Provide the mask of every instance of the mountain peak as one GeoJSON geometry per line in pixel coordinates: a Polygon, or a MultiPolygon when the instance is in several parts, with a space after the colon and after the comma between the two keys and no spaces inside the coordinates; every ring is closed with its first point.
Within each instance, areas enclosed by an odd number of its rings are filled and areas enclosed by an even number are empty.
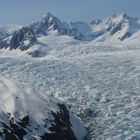
{"type": "Polygon", "coordinates": [[[47,13],[42,17],[45,18],[55,17],[49,12],[47,13]]]}
{"type": "Polygon", "coordinates": [[[125,12],[121,12],[116,14],[115,13],[115,17],[120,17],[120,16],[124,18],[128,18],[128,16],[125,12]]]}
{"type": "Polygon", "coordinates": [[[47,23],[52,21],[53,19],[57,19],[57,18],[53,16],[49,11],[46,15],[44,15],[41,21],[44,23],[46,23],[47,21],[47,23]]]}
{"type": "Polygon", "coordinates": [[[53,16],[49,11],[46,15],[46,16],[50,17],[53,16]]]}
{"type": "Polygon", "coordinates": [[[114,22],[112,23],[116,22],[115,23],[127,21],[130,19],[128,15],[124,12],[119,13],[115,14],[114,15],[106,18],[105,21],[107,23],[114,22]]]}

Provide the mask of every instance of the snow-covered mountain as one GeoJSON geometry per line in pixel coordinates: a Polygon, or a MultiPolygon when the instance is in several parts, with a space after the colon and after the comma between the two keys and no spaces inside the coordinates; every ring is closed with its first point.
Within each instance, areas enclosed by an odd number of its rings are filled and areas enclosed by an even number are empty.
{"type": "Polygon", "coordinates": [[[10,50],[17,49],[24,51],[29,49],[33,46],[39,46],[39,48],[36,47],[35,52],[27,53],[34,56],[45,56],[43,55],[47,53],[46,52],[41,55],[39,55],[43,53],[39,51],[41,50],[45,50],[44,47],[45,45],[40,42],[39,43],[39,38],[43,36],[44,36],[48,37],[53,35],[58,37],[63,36],[68,36],[76,40],[81,41],[81,43],[86,41],[91,42],[91,41],[98,42],[103,42],[116,41],[119,43],[121,43],[126,40],[129,42],[128,40],[132,38],[139,30],[140,32],[140,19],[132,17],[130,17],[124,13],[117,14],[107,18],[103,20],[96,20],[92,21],[90,25],[84,22],[72,22],[69,24],[65,22],[63,22],[56,17],[49,13],[48,12],[41,20],[34,23],[28,26],[17,28],[12,27],[2,28],[0,31],[4,30],[3,31],[2,34],[6,34],[2,36],[4,37],[0,40],[0,47],[1,49],[6,48],[10,48],[10,50]],[[18,30],[13,33],[14,29],[18,29],[18,30]],[[39,49],[41,48],[42,45],[44,49],[39,49]]]}
{"type": "Polygon", "coordinates": [[[0,77],[0,132],[0,140],[29,140],[33,139],[36,140],[59,140],[57,139],[63,140],[67,139],[68,140],[83,140],[87,133],[79,118],[78,118],[70,112],[68,111],[66,106],[62,103],[50,95],[48,95],[45,93],[41,93],[35,90],[24,85],[20,85],[12,81],[2,77],[0,77]]]}
{"type": "Polygon", "coordinates": [[[63,22],[61,22],[58,18],[54,16],[50,13],[47,13],[41,20],[30,25],[29,28],[37,35],[47,35],[51,32],[55,31],[55,29],[58,33],[59,34],[63,35],[67,35],[71,34],[68,32],[70,32],[69,25],[67,23],[63,22]]]}
{"type": "Polygon", "coordinates": [[[104,39],[102,38],[106,39],[110,38],[108,37],[118,39],[122,41],[125,40],[125,39],[130,37],[139,30],[140,30],[140,23],[138,18],[130,17],[124,13],[119,13],[121,14],[117,14],[107,18],[104,20],[96,20],[91,22],[92,34],[93,37],[97,39],[98,37],[104,39]]]}
{"type": "Polygon", "coordinates": [[[73,36],[75,39],[80,40],[86,40],[87,38],[87,36],[91,30],[89,25],[87,23],[83,22],[72,22],[69,24],[65,22],[63,22],[56,17],[51,14],[52,13],[47,13],[41,20],[41,21],[36,22],[30,25],[29,27],[37,36],[41,35],[39,36],[45,35],[45,36],[53,33],[57,33],[59,35],[64,35],[73,36]]]}
{"type": "Polygon", "coordinates": [[[7,37],[2,40],[1,39],[0,46],[1,50],[3,48],[7,49],[5,48],[10,48],[10,50],[19,48],[19,49],[23,51],[29,49],[34,43],[35,41],[36,43],[36,37],[32,30],[29,29],[31,28],[26,27],[22,27],[22,28],[16,31],[11,35],[7,37]]]}

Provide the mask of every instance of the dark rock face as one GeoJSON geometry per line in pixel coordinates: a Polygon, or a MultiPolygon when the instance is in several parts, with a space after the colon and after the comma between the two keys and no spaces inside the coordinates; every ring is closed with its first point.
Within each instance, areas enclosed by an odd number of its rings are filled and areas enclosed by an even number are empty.
{"type": "Polygon", "coordinates": [[[27,133],[25,129],[27,125],[28,126],[30,122],[29,121],[29,116],[27,116],[25,117],[21,120],[20,119],[17,123],[14,119],[15,118],[9,118],[9,125],[11,126],[7,126],[5,123],[1,122],[0,123],[0,134],[1,138],[3,138],[5,140],[23,140],[24,135],[28,134],[27,133]]]}
{"type": "Polygon", "coordinates": [[[42,57],[46,55],[46,53],[39,50],[37,50],[27,53],[33,57],[42,57]]]}
{"type": "MultiPolygon", "coordinates": [[[[45,122],[44,129],[47,128],[49,129],[50,132],[48,134],[47,132],[43,135],[37,136],[42,140],[77,140],[72,129],[72,126],[70,122],[70,118],[69,113],[65,105],[61,104],[58,104],[59,110],[60,111],[56,113],[52,112],[51,113],[53,117],[52,121],[46,118],[44,121],[45,122]],[[48,128],[48,124],[50,123],[51,121],[51,127],[48,128]]],[[[8,114],[9,125],[3,122],[0,122],[0,137],[4,140],[24,140],[24,136],[28,135],[28,131],[29,133],[30,131],[28,127],[29,126],[31,126],[32,120],[31,116],[26,116],[23,118],[19,120],[15,120],[15,119],[10,117],[10,114],[8,114]]],[[[32,136],[32,140],[38,140],[33,136],[32,136]]]]}
{"type": "Polygon", "coordinates": [[[83,39],[84,37],[85,36],[78,31],[76,30],[78,29],[71,29],[71,35],[74,36],[74,39],[79,40],[83,39]]]}
{"type": "Polygon", "coordinates": [[[121,23],[119,23],[113,27],[112,28],[110,32],[110,34],[111,36],[115,34],[117,32],[123,28],[123,24],[121,23]]]}
{"type": "Polygon", "coordinates": [[[43,135],[41,140],[60,140],[58,139],[63,140],[77,140],[77,138],[75,137],[73,132],[71,128],[72,126],[70,122],[70,118],[69,113],[65,106],[66,105],[60,104],[59,103],[60,112],[56,113],[58,114],[52,112],[52,114],[54,118],[54,124],[48,129],[53,133],[45,134],[43,135]]]}
{"type": "Polygon", "coordinates": [[[8,38],[7,40],[0,40],[0,49],[6,48],[5,49],[9,47],[10,45],[9,40],[8,42],[8,38]]]}
{"type": "Polygon", "coordinates": [[[126,39],[127,38],[131,37],[132,34],[128,32],[127,31],[124,35],[124,36],[117,38],[120,39],[122,41],[126,39]]]}
{"type": "Polygon", "coordinates": [[[90,40],[89,37],[92,31],[90,26],[85,22],[79,22],[81,21],[77,22],[71,22],[70,25],[70,36],[73,36],[75,38],[73,39],[80,40],[84,40],[82,41],[87,40],[85,41],[89,40],[90,40]]]}
{"type": "Polygon", "coordinates": [[[9,38],[1,40],[0,43],[0,48],[6,48],[10,47],[11,51],[12,49],[16,49],[18,48],[22,50],[22,51],[26,50],[32,46],[36,41],[36,37],[34,33],[27,27],[24,27],[18,30],[19,31],[14,32],[10,39],[9,38]]]}
{"type": "Polygon", "coordinates": [[[32,46],[35,41],[36,43],[36,38],[33,32],[32,33],[32,29],[31,31],[28,27],[23,27],[23,28],[14,33],[14,34],[11,39],[10,43],[11,49],[17,49],[18,47],[22,50],[26,50],[31,46],[32,46]],[[26,43],[24,42],[29,41],[26,43]]]}

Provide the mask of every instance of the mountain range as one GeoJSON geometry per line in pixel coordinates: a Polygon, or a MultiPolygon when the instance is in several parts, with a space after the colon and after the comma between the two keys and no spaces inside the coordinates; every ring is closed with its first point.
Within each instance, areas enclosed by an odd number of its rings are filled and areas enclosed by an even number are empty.
{"type": "MultiPolygon", "coordinates": [[[[108,17],[103,20],[94,20],[89,24],[85,22],[73,22],[69,23],[63,22],[56,17],[51,14],[52,13],[48,13],[39,21],[35,22],[30,25],[26,26],[10,25],[0,27],[0,47],[1,49],[5,49],[9,48],[11,50],[16,49],[20,49],[21,51],[25,51],[38,44],[41,46],[38,40],[38,38],[43,36],[48,37],[52,35],[58,36],[66,36],[70,37],[75,40],[77,40],[83,42],[89,42],[93,41],[98,42],[104,42],[110,40],[114,40],[120,42],[122,42],[130,38],[140,31],[140,19],[138,18],[131,17],[127,15],[124,13],[116,14],[110,17],[108,17]]],[[[38,51],[34,51],[36,52],[27,53],[35,56],[39,56],[40,52],[38,51]]]]}

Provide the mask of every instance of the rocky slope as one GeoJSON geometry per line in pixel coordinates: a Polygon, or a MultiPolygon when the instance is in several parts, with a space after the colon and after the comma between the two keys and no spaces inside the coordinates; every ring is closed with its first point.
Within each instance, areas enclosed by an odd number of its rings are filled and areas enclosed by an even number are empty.
{"type": "Polygon", "coordinates": [[[59,140],[57,139],[65,140],[83,140],[86,135],[86,131],[82,124],[80,120],[70,112],[68,110],[66,106],[55,99],[50,94],[50,96],[44,93],[40,93],[33,89],[26,86],[22,86],[2,77],[0,77],[0,97],[1,95],[0,102],[0,139],[3,140],[59,140]]]}

